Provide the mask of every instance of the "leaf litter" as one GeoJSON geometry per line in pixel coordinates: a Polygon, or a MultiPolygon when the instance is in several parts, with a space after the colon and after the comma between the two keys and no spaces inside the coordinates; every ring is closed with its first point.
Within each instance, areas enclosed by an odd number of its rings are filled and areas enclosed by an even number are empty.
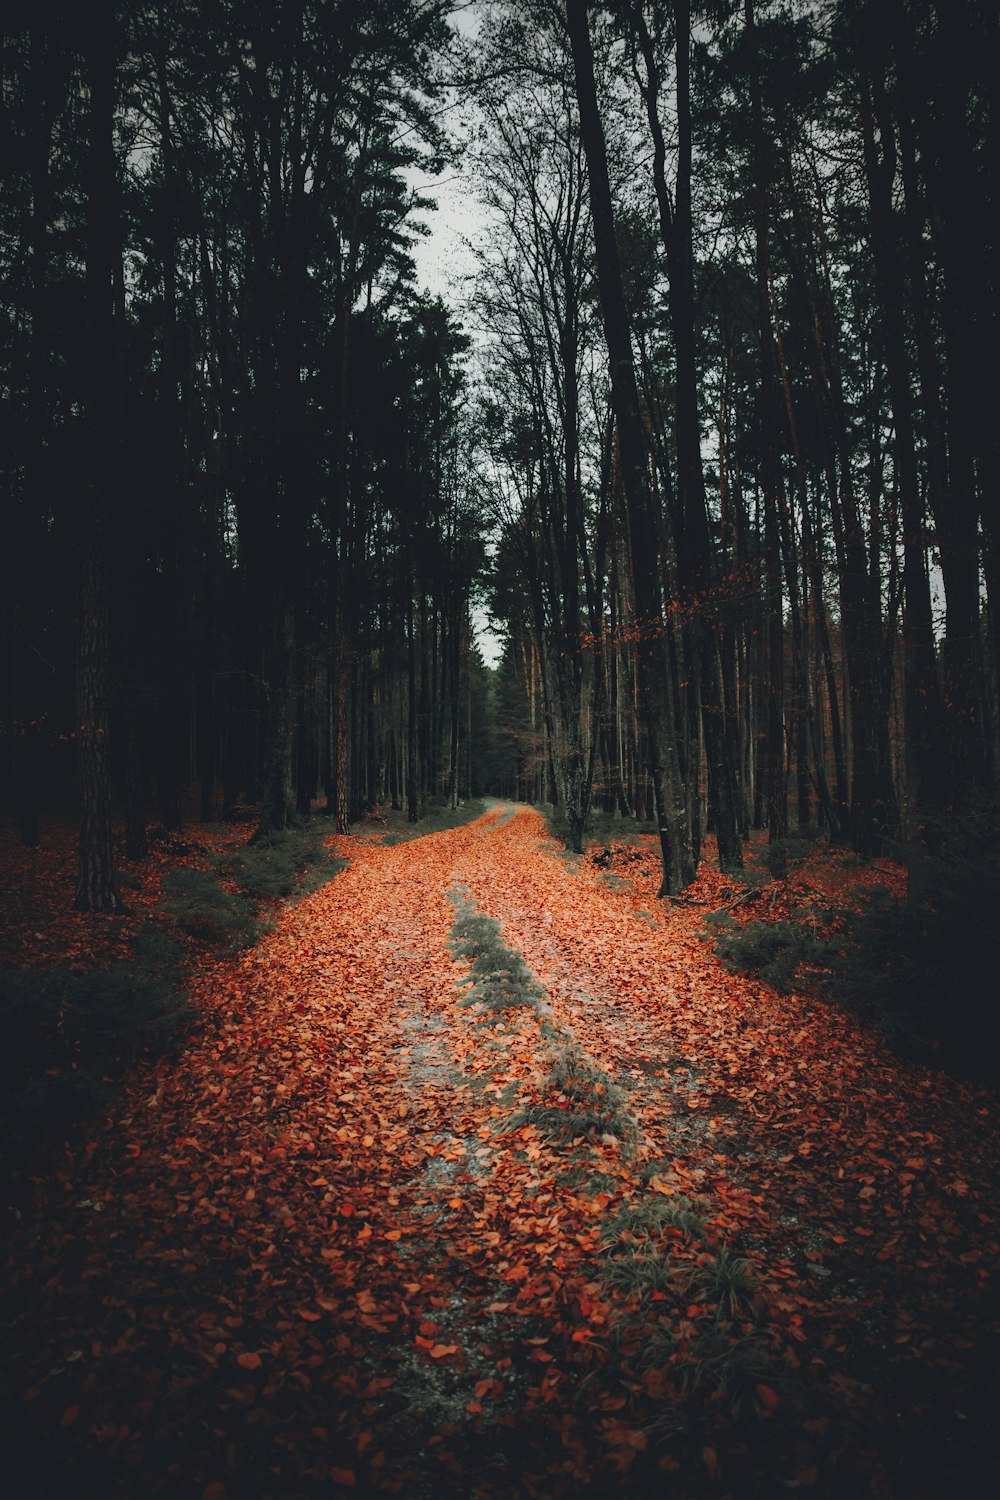
{"type": "Polygon", "coordinates": [[[702,906],[723,903],[722,878],[705,872],[688,905],[656,906],[647,856],[630,854],[610,887],[603,869],[559,858],[534,811],[504,808],[470,825],[386,848],[361,837],[333,841],[348,870],[282,914],[254,949],[202,958],[190,987],[204,1022],[179,1055],[134,1072],[108,1117],[41,1179],[8,1238],[4,1440],[20,1495],[282,1497],[351,1493],[558,1498],[586,1494],[765,1497],[787,1488],[845,1500],[863,1493],[912,1500],[992,1488],[998,1337],[995,1100],[930,1069],[898,1062],[855,1018],[727,973],[699,940],[702,906]]]}

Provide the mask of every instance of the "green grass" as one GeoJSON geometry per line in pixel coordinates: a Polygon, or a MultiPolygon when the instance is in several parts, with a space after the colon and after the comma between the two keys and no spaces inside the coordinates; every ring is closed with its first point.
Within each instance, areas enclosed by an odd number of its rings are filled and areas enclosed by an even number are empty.
{"type": "Polygon", "coordinates": [[[454,809],[446,802],[434,802],[427,805],[416,822],[408,822],[404,813],[395,810],[385,814],[388,827],[382,841],[385,846],[392,846],[418,838],[464,826],[482,816],[487,810],[483,799],[470,799],[454,809]]]}
{"type": "Polygon", "coordinates": [[[310,822],[297,827],[273,833],[265,838],[248,842],[233,855],[220,860],[219,869],[224,874],[231,874],[241,891],[259,899],[284,899],[295,893],[307,894],[319,888],[344,868],[346,862],[331,855],[325,845],[323,831],[310,822]]]}
{"type": "Polygon", "coordinates": [[[210,870],[182,866],[167,873],[163,883],[162,907],[184,932],[203,941],[226,946],[232,952],[254,944],[269,929],[257,903],[300,897],[320,888],[345,867],[346,862],[331,855],[325,845],[323,831],[310,822],[249,841],[216,857],[210,870]]]}
{"type": "Polygon", "coordinates": [[[716,1308],[716,1317],[732,1319],[748,1315],[753,1309],[754,1289],[749,1262],[724,1248],[701,1255],[688,1277],[687,1289],[694,1301],[707,1302],[716,1308]]]}
{"type": "Polygon", "coordinates": [[[622,1242],[644,1244],[652,1241],[664,1243],[670,1230],[687,1242],[704,1239],[707,1220],[687,1196],[680,1194],[671,1197],[659,1196],[642,1199],[624,1206],[602,1225],[601,1238],[606,1244],[613,1245],[622,1242]]]}
{"type": "Polygon", "coordinates": [[[654,1294],[675,1290],[684,1274],[683,1267],[678,1267],[668,1255],[659,1253],[651,1248],[628,1251],[608,1261],[600,1272],[601,1284],[609,1290],[616,1291],[634,1299],[642,1300],[654,1294]]]}
{"type": "MultiPolygon", "coordinates": [[[[639,1338],[638,1362],[644,1368],[667,1368],[671,1379],[687,1397],[699,1391],[710,1399],[724,1396],[734,1416],[757,1401],[756,1384],[775,1380],[765,1341],[756,1324],[755,1288],[749,1262],[724,1246],[710,1249],[705,1243],[708,1227],[701,1204],[681,1195],[636,1197],[605,1220],[601,1230],[602,1250],[598,1280],[606,1292],[616,1298],[616,1311],[610,1333],[621,1341],[639,1338]]],[[[667,1439],[676,1425],[668,1420],[660,1437],[667,1439]]],[[[649,1435],[657,1441],[654,1423],[649,1435]]]]}
{"type": "Polygon", "coordinates": [[[511,1129],[526,1124],[534,1125],[555,1141],[564,1142],[577,1138],[610,1136],[628,1145],[637,1138],[638,1130],[628,1111],[623,1093],[602,1070],[592,1063],[575,1043],[567,1043],[558,1050],[545,1083],[543,1101],[526,1107],[515,1116],[511,1129]]]}
{"type": "Polygon", "coordinates": [[[458,910],[450,935],[450,946],[454,953],[471,961],[471,975],[475,985],[459,1001],[460,1006],[477,1009],[484,1018],[498,1018],[506,1011],[524,1008],[540,1011],[544,992],[521,956],[502,942],[501,929],[497,921],[478,913],[462,896],[452,897],[458,910]]]}
{"type": "Polygon", "coordinates": [[[826,968],[835,960],[838,951],[836,943],[822,934],[818,925],[823,913],[805,912],[800,920],[752,921],[742,925],[727,912],[712,913],[705,920],[714,937],[717,954],[729,972],[753,975],[780,991],[787,991],[795,986],[804,968],[826,968]]]}

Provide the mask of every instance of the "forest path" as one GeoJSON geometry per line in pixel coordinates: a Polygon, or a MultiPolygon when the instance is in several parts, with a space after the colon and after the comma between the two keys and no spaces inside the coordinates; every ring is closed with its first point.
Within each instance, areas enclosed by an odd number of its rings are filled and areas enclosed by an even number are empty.
{"type": "Polygon", "coordinates": [[[14,1417],[3,1433],[22,1496],[189,1496],[226,1500],[360,1493],[499,1497],[599,1495],[764,1496],[789,1487],[831,1497],[941,1497],[989,1483],[998,1317],[989,1293],[997,1263],[996,1130],[988,1100],[938,1075],[903,1066],[851,1020],[724,974],[699,939],[701,917],[689,907],[658,908],[641,880],[608,882],[589,861],[560,855],[535,812],[499,807],[472,825],[388,848],[358,838],[338,841],[351,867],[295,907],[257,948],[200,976],[206,1027],[175,1061],[135,1077],[116,1114],[15,1231],[4,1269],[14,1315],[4,1380],[14,1417]]]}

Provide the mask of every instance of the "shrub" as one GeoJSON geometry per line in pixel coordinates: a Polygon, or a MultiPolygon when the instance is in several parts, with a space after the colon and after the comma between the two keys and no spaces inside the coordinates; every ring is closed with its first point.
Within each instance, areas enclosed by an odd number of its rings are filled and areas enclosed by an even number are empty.
{"type": "Polygon", "coordinates": [[[223,873],[231,873],[238,887],[244,892],[259,899],[282,899],[299,890],[304,894],[318,889],[342,869],[347,862],[330,855],[319,830],[308,824],[301,827],[278,831],[247,843],[231,858],[220,863],[223,873]]]}
{"type": "Polygon", "coordinates": [[[827,1000],[854,1010],[879,1027],[898,1050],[928,1062],[944,1061],[995,1083],[1000,1069],[991,1041],[995,1023],[995,917],[1000,905],[1000,815],[988,805],[928,822],[921,840],[894,851],[908,863],[909,901],[896,902],[882,886],[858,892],[847,908],[805,911],[802,921],[752,921],[741,927],[727,912],[715,913],[705,920],[723,963],[733,972],[752,973],[780,990],[798,984],[827,1000]]]}
{"type": "Polygon", "coordinates": [[[44,1134],[52,1137],[105,1102],[122,1071],[140,1056],[154,1056],[173,1043],[194,1014],[180,987],[171,961],[176,952],[154,934],[131,963],[120,962],[100,973],[81,973],[63,969],[44,971],[0,971],[0,1021],[5,1042],[0,1057],[0,1110],[7,1120],[12,1142],[44,1134]]]}
{"type": "Polygon", "coordinates": [[[926,1061],[940,1060],[942,1048],[947,1061],[994,1081],[1000,1073],[991,1040],[995,1025],[995,928],[999,894],[996,875],[969,860],[937,861],[936,880],[917,905],[902,905],[878,890],[863,913],[845,916],[839,949],[818,989],[824,998],[852,1008],[879,1026],[898,1050],[926,1061]]]}
{"type": "Polygon", "coordinates": [[[715,935],[716,952],[726,968],[733,973],[752,974],[780,991],[794,987],[803,965],[814,969],[831,963],[837,951],[831,940],[820,935],[808,921],[751,921],[742,926],[727,913],[716,913],[707,919],[715,935]]]}
{"type": "Polygon", "coordinates": [[[215,875],[207,871],[185,868],[179,868],[168,873],[163,880],[163,908],[184,931],[195,937],[218,943],[227,943],[232,950],[252,945],[261,935],[263,928],[257,921],[254,906],[245,896],[223,890],[215,875]]]}

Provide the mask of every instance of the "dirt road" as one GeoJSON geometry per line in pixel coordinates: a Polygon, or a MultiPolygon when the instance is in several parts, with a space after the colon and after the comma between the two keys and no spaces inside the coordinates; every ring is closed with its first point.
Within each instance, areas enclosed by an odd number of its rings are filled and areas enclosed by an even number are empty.
{"type": "Polygon", "coordinates": [[[134,1075],[116,1111],[13,1226],[5,1271],[12,1313],[4,1368],[6,1467],[22,1473],[19,1496],[180,1496],[227,1500],[372,1493],[411,1496],[772,1496],[787,1489],[830,1497],[929,1500],[993,1487],[997,1462],[992,1433],[998,1387],[996,1123],[992,1101],[938,1074],[903,1065],[851,1019],[723,974],[702,939],[704,907],[659,907],[642,872],[609,880],[590,861],[561,855],[535,812],[499,807],[469,826],[389,848],[364,839],[338,841],[350,868],[284,914],[278,928],[243,958],[217,963],[195,982],[205,1022],[178,1058],[134,1075]]]}

